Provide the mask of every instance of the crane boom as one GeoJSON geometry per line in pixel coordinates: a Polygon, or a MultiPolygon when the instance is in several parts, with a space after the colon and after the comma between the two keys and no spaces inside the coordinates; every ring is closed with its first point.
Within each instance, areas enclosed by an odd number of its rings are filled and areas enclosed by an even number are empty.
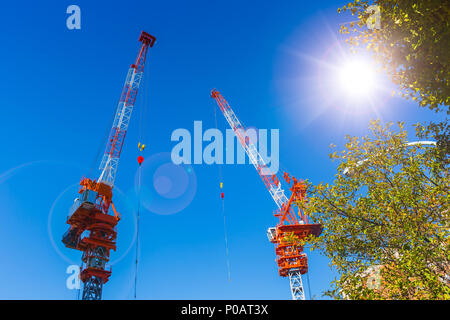
{"type": "Polygon", "coordinates": [[[309,235],[319,236],[322,231],[322,226],[319,224],[308,224],[307,217],[298,205],[298,203],[303,202],[306,196],[306,186],[303,182],[291,177],[286,173],[284,173],[284,178],[288,184],[293,183],[289,190],[292,192],[289,200],[282,188],[280,181],[275,174],[270,170],[254,144],[247,136],[245,129],[223,96],[217,91],[214,88],[211,92],[211,97],[215,99],[230,126],[234,132],[263,181],[276,204],[278,209],[275,215],[280,220],[275,228],[269,228],[267,234],[270,242],[274,243],[276,247],[277,262],[280,276],[285,277],[289,277],[292,297],[295,300],[304,300],[305,298],[301,276],[308,271],[307,258],[299,241],[305,238],[309,235]],[[297,204],[298,213],[294,212],[293,204],[297,204]]]}
{"type": "Polygon", "coordinates": [[[121,152],[128,127],[136,98],[141,80],[143,76],[144,69],[148,48],[153,46],[155,39],[154,37],[143,31],[139,40],[143,43],[135,62],[129,69],[123,89],[120,97],[115,116],[106,147],[99,169],[102,170],[98,181],[113,186],[116,175],[121,152]]]}
{"type": "MultiPolygon", "coordinates": [[[[241,123],[228,103],[222,95],[217,91],[214,88],[211,93],[211,97],[215,99],[224,116],[237,137],[248,156],[250,161],[256,169],[268,190],[272,198],[276,204],[280,213],[279,217],[280,217],[279,225],[286,224],[294,224],[299,222],[289,200],[286,195],[276,174],[271,171],[258,151],[254,143],[247,137],[245,128],[241,123]]],[[[300,223],[305,223],[306,217],[302,213],[300,223]]]]}
{"type": "Polygon", "coordinates": [[[261,177],[275,203],[280,209],[289,202],[282,188],[279,180],[276,175],[271,172],[264,160],[257,150],[256,146],[254,144],[250,139],[246,139],[246,130],[239,120],[230,106],[221,94],[214,89],[211,93],[211,97],[215,99],[230,126],[239,140],[247,155],[261,177]]]}

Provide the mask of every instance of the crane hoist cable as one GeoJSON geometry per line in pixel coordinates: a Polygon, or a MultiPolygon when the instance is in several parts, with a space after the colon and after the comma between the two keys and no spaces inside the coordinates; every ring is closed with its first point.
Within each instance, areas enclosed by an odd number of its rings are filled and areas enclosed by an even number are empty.
{"type": "Polygon", "coordinates": [[[141,106],[140,111],[138,130],[139,143],[146,141],[146,121],[147,113],[148,105],[147,107],[148,93],[148,82],[146,78],[147,76],[147,72],[148,71],[144,70],[144,76],[142,80],[142,84],[143,90],[142,94],[140,97],[141,106]]]}
{"type": "MultiPolygon", "coordinates": [[[[148,86],[145,71],[142,80],[143,93],[141,96],[141,104],[139,120],[138,135],[139,142],[138,145],[139,152],[142,153],[145,149],[145,143],[144,143],[146,136],[146,116],[148,107],[147,104],[148,90],[148,86]]],[[[138,204],[136,220],[136,248],[135,271],[134,300],[137,298],[137,280],[138,274],[139,252],[140,247],[139,244],[140,219],[141,197],[142,166],[141,166],[144,160],[143,156],[139,155],[137,159],[139,165],[138,170],[138,185],[137,196],[138,204]]]]}
{"type": "Polygon", "coordinates": [[[312,300],[311,289],[309,276],[309,272],[308,271],[307,276],[308,288],[309,296],[310,300],[312,300]]]}
{"type": "Polygon", "coordinates": [[[81,285],[76,291],[77,291],[76,296],[76,300],[80,300],[81,289],[81,285]]]}
{"type": "MultiPolygon", "coordinates": [[[[223,223],[224,229],[224,233],[225,249],[226,257],[227,271],[228,281],[231,281],[231,272],[230,267],[229,250],[227,232],[226,223],[225,204],[223,188],[223,181],[222,166],[223,165],[219,164],[219,178],[220,188],[222,207],[223,223]]],[[[217,115],[216,108],[214,105],[214,113],[216,129],[218,129],[217,115]]]]}
{"type": "Polygon", "coordinates": [[[138,205],[136,221],[136,249],[135,270],[135,278],[134,295],[134,299],[136,299],[137,295],[137,283],[138,269],[139,247],[139,232],[140,226],[139,228],[140,217],[141,195],[141,176],[142,170],[141,165],[143,160],[143,156],[139,156],[138,159],[139,166],[138,171],[138,205]]]}

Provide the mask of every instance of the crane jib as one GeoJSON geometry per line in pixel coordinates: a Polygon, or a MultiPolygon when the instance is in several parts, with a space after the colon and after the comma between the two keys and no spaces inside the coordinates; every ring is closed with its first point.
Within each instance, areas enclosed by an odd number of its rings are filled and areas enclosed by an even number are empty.
{"type": "Polygon", "coordinates": [[[259,174],[279,209],[280,209],[289,202],[285,195],[278,178],[268,167],[264,160],[251,140],[247,139],[246,130],[237,117],[227,102],[219,92],[212,90],[212,96],[216,101],[230,126],[247,154],[251,162],[254,166],[259,174]]]}
{"type": "Polygon", "coordinates": [[[155,38],[147,34],[142,34],[140,40],[142,44],[134,64],[132,64],[127,74],[126,80],[120,97],[112,127],[101,163],[99,169],[102,171],[98,180],[107,184],[113,186],[117,170],[118,163],[134,105],[143,74],[147,51],[149,46],[153,46],[155,38]]]}

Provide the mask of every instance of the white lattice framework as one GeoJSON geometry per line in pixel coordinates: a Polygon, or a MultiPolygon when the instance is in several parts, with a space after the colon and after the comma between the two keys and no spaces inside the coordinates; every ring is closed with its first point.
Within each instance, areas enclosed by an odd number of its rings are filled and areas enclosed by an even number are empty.
{"type": "MultiPolygon", "coordinates": [[[[129,101],[121,99],[118,104],[112,128],[112,132],[118,140],[124,140],[130,120],[134,105],[134,100],[132,104],[129,101]]],[[[117,171],[117,170],[120,157],[121,145],[117,152],[104,153],[99,169],[101,170],[99,181],[107,184],[113,186],[117,171]]],[[[130,96],[130,93],[134,91],[137,92],[139,88],[140,83],[143,76],[143,72],[139,72],[134,68],[130,68],[124,86],[122,96],[130,96]]],[[[111,141],[107,142],[111,144],[111,141]]]]}
{"type": "Polygon", "coordinates": [[[301,274],[299,270],[290,270],[289,273],[290,286],[291,290],[292,298],[294,300],[305,300],[305,296],[301,277],[301,274]]]}

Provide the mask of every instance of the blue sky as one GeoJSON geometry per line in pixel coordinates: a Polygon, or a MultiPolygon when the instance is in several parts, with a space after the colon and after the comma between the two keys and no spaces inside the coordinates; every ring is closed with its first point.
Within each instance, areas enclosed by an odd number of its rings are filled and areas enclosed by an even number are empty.
{"type": "MultiPolygon", "coordinates": [[[[143,203],[139,260],[138,299],[290,299],[289,281],[278,276],[273,245],[267,241],[265,230],[277,222],[272,215],[275,205],[252,165],[227,165],[222,168],[232,282],[227,281],[227,272],[218,167],[206,165],[185,166],[180,172],[168,169],[169,154],[175,143],[170,141],[171,133],[178,128],[193,130],[193,120],[202,121],[204,130],[215,127],[214,112],[215,104],[209,95],[212,87],[221,91],[243,123],[250,127],[280,130],[280,164],[297,178],[306,178],[315,183],[333,180],[337,164],[328,160],[330,142],[342,148],[345,135],[365,135],[369,119],[381,118],[383,122],[402,120],[409,124],[439,118],[436,114],[396,97],[391,97],[388,89],[379,90],[374,105],[369,108],[361,103],[351,108],[334,98],[327,83],[332,76],[329,66],[343,58],[343,37],[338,34],[339,24],[352,19],[336,12],[342,1],[215,1],[75,1],[8,2],[3,4],[0,16],[2,48],[0,52],[3,74],[1,79],[2,105],[0,176],[0,199],[2,222],[0,226],[0,272],[4,275],[0,291],[0,299],[74,299],[77,293],[66,288],[66,267],[80,261],[81,253],[62,246],[60,239],[66,229],[65,218],[77,191],[77,184],[83,175],[98,176],[96,154],[104,148],[102,144],[128,69],[138,50],[138,36],[143,29],[158,39],[148,56],[145,82],[139,93],[120,162],[114,202],[123,217],[118,226],[118,250],[111,255],[113,273],[103,292],[103,299],[131,299],[133,295],[135,249],[134,245],[136,200],[135,183],[137,167],[140,107],[147,105],[145,124],[140,127],[147,145],[143,170],[143,203]],[[174,192],[171,198],[158,197],[153,182],[157,171],[167,175],[174,192]],[[67,30],[66,9],[71,3],[81,7],[81,30],[67,30]],[[162,214],[161,207],[171,208],[172,214],[162,214]]],[[[320,299],[334,277],[326,258],[318,252],[309,253],[310,289],[304,276],[306,293],[320,299]]],[[[229,126],[218,112],[218,128],[224,131],[229,126]]],[[[382,85],[389,87],[388,82],[380,76],[382,85]]]]}

